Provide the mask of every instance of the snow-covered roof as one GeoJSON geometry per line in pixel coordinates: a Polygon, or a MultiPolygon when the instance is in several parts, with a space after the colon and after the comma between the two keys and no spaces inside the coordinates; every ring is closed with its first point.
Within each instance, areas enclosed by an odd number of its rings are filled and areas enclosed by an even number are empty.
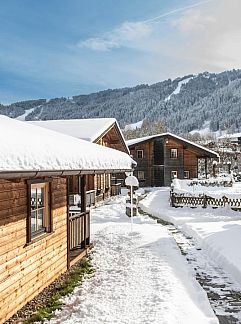
{"type": "Polygon", "coordinates": [[[95,118],[91,119],[81,119],[59,120],[35,121],[30,121],[30,123],[52,130],[68,135],[81,139],[91,142],[95,141],[108,129],[115,123],[119,127],[117,122],[115,118],[95,118]]]}
{"type": "Polygon", "coordinates": [[[190,141],[176,135],[167,132],[167,133],[158,134],[144,137],[140,138],[133,139],[126,141],[126,142],[129,147],[136,144],[158,137],[172,137],[178,140],[186,143],[196,147],[211,154],[217,156],[215,157],[219,158],[219,154],[202,146],[190,141]]]}
{"type": "Polygon", "coordinates": [[[217,138],[221,140],[224,139],[232,139],[241,137],[241,133],[235,133],[231,134],[226,134],[219,137],[217,138]]]}
{"type": "Polygon", "coordinates": [[[0,174],[5,172],[28,171],[70,171],[77,170],[81,171],[120,170],[130,170],[134,162],[128,154],[79,139],[24,122],[12,119],[5,116],[0,116],[0,174]]]}

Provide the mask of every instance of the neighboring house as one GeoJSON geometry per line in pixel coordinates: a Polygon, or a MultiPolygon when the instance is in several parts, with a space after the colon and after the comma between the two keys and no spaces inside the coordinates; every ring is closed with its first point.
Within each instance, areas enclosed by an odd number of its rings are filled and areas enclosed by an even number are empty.
{"type": "MultiPolygon", "coordinates": [[[[116,119],[112,118],[96,118],[94,119],[83,119],[61,120],[35,121],[30,123],[68,135],[94,143],[112,148],[129,154],[129,150],[121,131],[116,119]]],[[[107,174],[99,174],[97,175],[89,175],[87,178],[87,187],[88,195],[87,197],[88,205],[94,205],[95,200],[99,201],[109,197],[120,193],[121,182],[118,180],[123,177],[121,175],[107,174]]],[[[72,202],[75,204],[74,200],[78,201],[79,187],[79,177],[73,177],[71,181],[71,189],[73,196],[72,202]]]]}
{"type": "Polygon", "coordinates": [[[128,154],[94,144],[23,122],[14,120],[4,116],[0,116],[0,254],[0,323],[2,324],[73,264],[86,254],[90,245],[90,219],[89,212],[86,208],[86,175],[96,173],[105,174],[130,171],[135,163],[128,154]],[[79,208],[70,208],[69,201],[70,180],[73,175],[77,175],[81,178],[80,185],[81,199],[79,208]]]}
{"type": "Polygon", "coordinates": [[[205,169],[207,175],[207,159],[219,159],[219,155],[213,151],[212,151],[201,146],[170,133],[165,133],[161,134],[134,139],[127,141],[131,155],[137,162],[137,166],[135,169],[134,173],[137,177],[141,186],[170,186],[172,178],[176,177],[181,179],[188,178],[196,178],[198,175],[198,163],[199,159],[204,159],[205,169]]]}
{"type": "Polygon", "coordinates": [[[241,133],[234,133],[232,134],[226,134],[219,137],[218,136],[218,141],[221,142],[229,142],[233,144],[236,144],[241,145],[241,133]]]}

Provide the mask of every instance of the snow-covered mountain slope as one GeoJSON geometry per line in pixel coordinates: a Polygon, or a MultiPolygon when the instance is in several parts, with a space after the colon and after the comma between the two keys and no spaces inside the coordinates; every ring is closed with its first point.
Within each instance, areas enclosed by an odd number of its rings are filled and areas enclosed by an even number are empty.
{"type": "Polygon", "coordinates": [[[144,84],[129,88],[115,89],[103,91],[86,95],[79,95],[68,98],[57,98],[46,101],[45,99],[20,102],[7,106],[0,105],[0,114],[4,114],[14,118],[18,117],[24,114],[26,110],[37,107],[24,117],[27,120],[71,119],[103,117],[108,118],[112,117],[117,119],[122,129],[127,125],[134,124],[145,119],[151,121],[161,121],[165,123],[168,131],[179,133],[187,133],[194,130],[200,130],[206,121],[210,121],[210,130],[215,131],[227,129],[233,132],[239,132],[241,123],[241,70],[233,70],[216,74],[207,72],[201,73],[195,76],[189,75],[172,80],[170,79],[150,85],[144,84]]]}

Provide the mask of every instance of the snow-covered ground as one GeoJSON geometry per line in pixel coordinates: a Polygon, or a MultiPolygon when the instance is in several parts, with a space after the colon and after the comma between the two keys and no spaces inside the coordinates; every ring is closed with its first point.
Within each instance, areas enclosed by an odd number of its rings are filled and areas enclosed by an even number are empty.
{"type": "Polygon", "coordinates": [[[134,130],[142,127],[143,123],[143,120],[142,120],[140,121],[139,121],[135,123],[126,125],[124,129],[125,131],[130,130],[134,130]]]}
{"type": "Polygon", "coordinates": [[[133,231],[131,232],[130,220],[125,214],[125,197],[120,197],[112,200],[107,204],[92,210],[92,223],[91,227],[94,246],[92,257],[94,266],[96,270],[95,274],[89,278],[69,296],[64,298],[65,306],[61,311],[56,312],[55,317],[49,322],[53,324],[64,323],[107,324],[105,323],[138,324],[152,323],[161,324],[204,324],[219,323],[211,308],[205,293],[195,279],[195,275],[181,254],[173,238],[166,228],[148,217],[140,216],[134,218],[133,231]]]}
{"type": "Polygon", "coordinates": [[[147,211],[158,217],[159,217],[174,224],[182,231],[188,235],[193,237],[197,245],[204,250],[207,256],[219,266],[241,287],[241,255],[240,251],[241,241],[241,213],[227,208],[212,209],[211,207],[204,209],[200,206],[193,210],[189,207],[177,208],[170,207],[169,198],[169,188],[164,188],[151,192],[141,203],[142,209],[147,211]]]}

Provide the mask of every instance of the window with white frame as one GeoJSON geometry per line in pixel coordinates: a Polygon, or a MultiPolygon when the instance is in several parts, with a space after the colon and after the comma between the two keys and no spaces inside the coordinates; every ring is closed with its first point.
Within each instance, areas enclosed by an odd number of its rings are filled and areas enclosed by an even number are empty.
{"type": "Polygon", "coordinates": [[[139,171],[138,170],[137,175],[138,180],[145,180],[145,175],[144,171],[139,171]]]}
{"type": "Polygon", "coordinates": [[[178,176],[178,171],[171,171],[171,179],[177,178],[178,176]]]}
{"type": "Polygon", "coordinates": [[[31,239],[45,232],[51,232],[51,221],[50,198],[50,182],[37,182],[29,184],[30,188],[29,190],[30,198],[29,196],[30,204],[30,211],[28,223],[28,241],[31,242],[31,239]]]}
{"type": "Polygon", "coordinates": [[[189,179],[190,177],[190,172],[186,170],[184,172],[184,179],[189,179]]]}
{"type": "Polygon", "coordinates": [[[173,159],[178,157],[178,149],[176,148],[171,148],[170,151],[170,158],[174,158],[173,159]]]}
{"type": "Polygon", "coordinates": [[[143,159],[144,155],[144,154],[143,150],[137,150],[137,158],[139,159],[143,159]]]}

